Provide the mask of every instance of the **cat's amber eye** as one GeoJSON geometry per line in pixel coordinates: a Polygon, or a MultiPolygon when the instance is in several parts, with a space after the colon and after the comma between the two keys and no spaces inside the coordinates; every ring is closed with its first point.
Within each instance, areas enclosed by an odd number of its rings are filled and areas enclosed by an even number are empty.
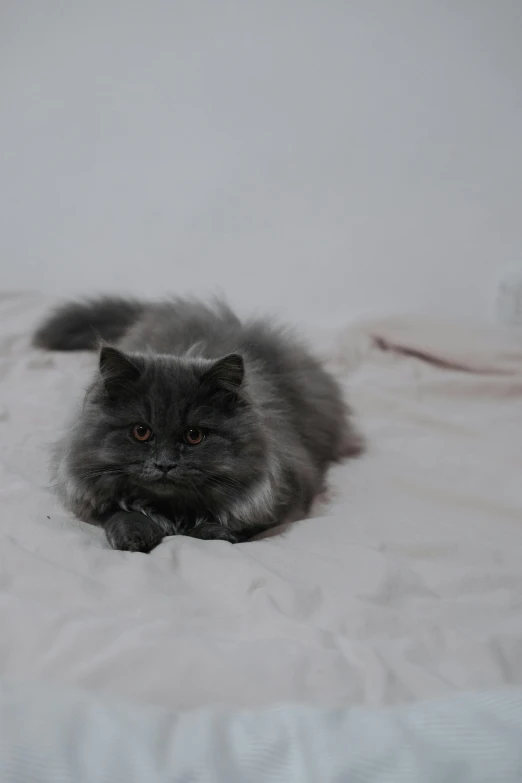
{"type": "Polygon", "coordinates": [[[185,431],[184,435],[184,439],[187,444],[192,446],[197,445],[203,441],[204,435],[203,431],[197,428],[190,428],[185,431]]]}
{"type": "Polygon", "coordinates": [[[132,429],[132,434],[135,439],[140,442],[146,442],[151,438],[152,434],[152,430],[147,425],[143,424],[135,424],[132,429]]]}

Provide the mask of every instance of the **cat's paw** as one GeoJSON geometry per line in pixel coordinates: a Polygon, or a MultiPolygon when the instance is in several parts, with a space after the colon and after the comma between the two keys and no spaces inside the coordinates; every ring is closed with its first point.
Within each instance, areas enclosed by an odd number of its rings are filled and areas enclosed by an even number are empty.
{"type": "Polygon", "coordinates": [[[127,551],[148,553],[160,544],[165,534],[159,527],[141,513],[134,511],[127,512],[119,511],[112,515],[107,521],[104,526],[108,542],[113,549],[127,551]]]}
{"type": "Polygon", "coordinates": [[[226,527],[221,524],[217,521],[205,518],[199,518],[187,524],[182,531],[184,535],[205,540],[222,540],[231,543],[237,543],[239,538],[226,527]]]}
{"type": "Polygon", "coordinates": [[[152,521],[159,528],[163,531],[163,536],[174,535],[178,532],[176,523],[175,522],[156,512],[154,508],[148,504],[140,500],[127,500],[123,499],[119,501],[120,508],[127,513],[135,512],[142,515],[147,519],[152,521]]]}

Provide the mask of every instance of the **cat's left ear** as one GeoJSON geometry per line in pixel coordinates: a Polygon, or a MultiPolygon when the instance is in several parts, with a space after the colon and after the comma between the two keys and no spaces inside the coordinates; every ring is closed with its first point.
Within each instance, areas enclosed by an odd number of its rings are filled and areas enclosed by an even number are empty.
{"type": "Polygon", "coordinates": [[[228,391],[237,391],[241,385],[244,379],[244,365],[243,358],[238,354],[230,354],[215,362],[202,376],[202,382],[206,383],[214,387],[221,388],[228,391]]]}

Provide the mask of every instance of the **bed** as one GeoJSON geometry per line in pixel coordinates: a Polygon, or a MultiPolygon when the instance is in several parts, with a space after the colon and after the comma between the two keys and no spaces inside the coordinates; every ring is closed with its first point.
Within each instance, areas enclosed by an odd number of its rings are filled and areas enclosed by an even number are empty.
{"type": "Polygon", "coordinates": [[[522,686],[522,338],[515,332],[417,317],[398,317],[347,324],[336,330],[310,330],[310,340],[345,386],[368,445],[365,456],[331,471],[328,496],[320,499],[311,517],[278,534],[240,545],[178,537],[168,538],[149,555],[111,551],[101,529],[78,522],[62,509],[48,486],[47,459],[49,444],[57,438],[96,365],[90,354],[47,354],[30,347],[30,331],[56,300],[25,293],[0,297],[0,430],[2,435],[0,513],[0,677],[15,682],[39,681],[74,687],[139,704],[183,710],[220,705],[253,710],[282,702],[317,708],[396,705],[469,692],[522,686]]]}

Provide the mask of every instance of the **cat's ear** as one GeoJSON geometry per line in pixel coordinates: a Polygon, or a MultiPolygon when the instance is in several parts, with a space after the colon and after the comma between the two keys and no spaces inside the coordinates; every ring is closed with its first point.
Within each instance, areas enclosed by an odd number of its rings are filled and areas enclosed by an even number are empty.
{"type": "Polygon", "coordinates": [[[202,381],[211,386],[221,388],[230,391],[237,391],[243,382],[244,376],[244,365],[243,358],[238,354],[230,354],[217,361],[206,371],[202,377],[202,381]]]}
{"type": "Polygon", "coordinates": [[[102,346],[99,357],[99,366],[101,375],[107,392],[110,397],[116,397],[128,384],[138,380],[141,374],[140,368],[136,365],[135,360],[131,358],[116,348],[109,346],[102,346]]]}

